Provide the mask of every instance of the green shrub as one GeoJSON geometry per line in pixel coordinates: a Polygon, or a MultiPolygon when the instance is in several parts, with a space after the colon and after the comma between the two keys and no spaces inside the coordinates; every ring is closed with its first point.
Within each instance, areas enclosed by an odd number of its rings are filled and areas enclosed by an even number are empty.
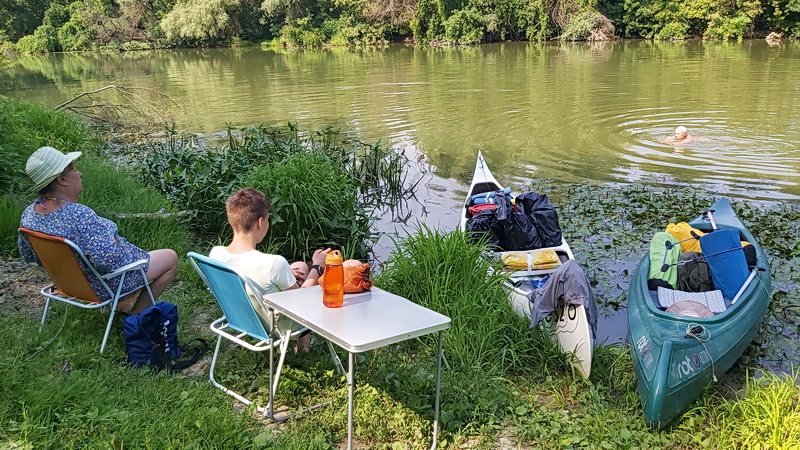
{"type": "MultiPolygon", "coordinates": [[[[194,213],[193,229],[205,233],[218,234],[225,231],[227,224],[223,202],[232,192],[240,187],[251,170],[257,170],[261,178],[272,176],[271,170],[290,170],[280,167],[290,162],[296,166],[303,157],[325,156],[330,173],[341,173],[349,191],[341,193],[343,199],[352,196],[356,199],[336,215],[336,222],[324,231],[335,230],[332,236],[317,236],[302,245],[316,245],[320,242],[335,242],[340,245],[357,245],[350,253],[362,259],[369,250],[368,242],[361,240],[369,230],[352,228],[370,224],[362,214],[370,216],[382,208],[389,208],[388,213],[400,215],[404,201],[413,196],[414,186],[406,186],[406,157],[390,149],[384,149],[379,143],[369,145],[358,142],[338,142],[338,131],[330,129],[300,134],[296,126],[290,124],[287,128],[267,127],[249,127],[238,130],[228,129],[228,144],[217,148],[199,149],[193,141],[174,136],[162,143],[152,144],[142,168],[144,180],[161,192],[174,204],[194,213]]],[[[308,217],[298,217],[306,213],[302,204],[322,194],[311,189],[310,199],[305,200],[293,190],[290,197],[277,197],[295,203],[289,207],[297,208],[298,220],[308,225],[319,218],[316,212],[308,217]]],[[[301,257],[307,248],[299,244],[298,237],[280,235],[280,227],[270,232],[273,243],[287,238],[285,257],[301,257]]],[[[310,187],[315,186],[317,182],[310,172],[296,171],[291,182],[310,187]]],[[[267,191],[268,196],[278,195],[267,191]]]]}
{"type": "Polygon", "coordinates": [[[154,48],[154,44],[150,42],[142,41],[128,41],[119,44],[118,48],[121,50],[128,51],[147,50],[151,50],[154,48]]]}
{"type": "Polygon", "coordinates": [[[384,27],[380,25],[371,24],[360,22],[349,16],[337,19],[327,19],[320,27],[322,33],[325,37],[326,41],[334,45],[346,46],[359,45],[374,45],[387,43],[386,34],[384,27]]]}
{"type": "Polygon", "coordinates": [[[679,22],[670,22],[664,26],[656,32],[654,37],[658,39],[667,40],[682,40],[688,38],[688,27],[685,23],[679,22]]]}
{"type": "Polygon", "coordinates": [[[311,22],[311,16],[306,17],[290,22],[283,27],[280,32],[280,40],[285,45],[291,45],[305,47],[315,47],[320,46],[326,42],[325,36],[320,29],[315,28],[311,22]]]}
{"type": "Polygon", "coordinates": [[[443,38],[445,31],[444,25],[445,17],[445,6],[443,0],[419,0],[416,12],[417,16],[411,27],[414,32],[414,36],[417,41],[422,42],[436,41],[443,38]]]}
{"type": "Polygon", "coordinates": [[[470,9],[457,11],[446,20],[444,24],[445,30],[445,37],[448,42],[459,44],[478,44],[482,41],[484,33],[485,21],[484,17],[475,11],[470,9]]]}
{"type": "Polygon", "coordinates": [[[148,185],[158,190],[175,204],[186,210],[192,211],[194,215],[192,227],[195,231],[216,233],[224,227],[225,221],[223,205],[225,199],[243,167],[248,167],[253,162],[250,158],[236,163],[237,153],[219,149],[200,150],[194,141],[173,136],[166,141],[155,146],[143,165],[143,176],[148,185]]]}
{"type": "Polygon", "coordinates": [[[270,230],[265,244],[282,255],[296,259],[308,260],[310,256],[308,252],[316,248],[337,247],[346,249],[348,257],[363,259],[369,256],[365,250],[370,250],[372,243],[369,231],[374,220],[366,209],[359,204],[357,193],[359,187],[357,181],[341,170],[335,160],[320,154],[307,154],[295,153],[278,164],[258,167],[242,180],[237,188],[254,187],[264,192],[271,201],[270,230]]]}
{"type": "Polygon", "coordinates": [[[25,36],[18,41],[15,47],[18,52],[23,53],[43,53],[56,51],[60,50],[58,36],[55,28],[49,25],[41,25],[35,30],[33,35],[25,36]]]}
{"type": "Polygon", "coordinates": [[[742,13],[737,13],[735,16],[726,18],[721,17],[718,15],[714,15],[710,18],[708,27],[704,36],[725,39],[736,38],[741,39],[751,31],[753,25],[751,19],[742,13]]]}
{"type": "Polygon", "coordinates": [[[570,17],[568,23],[564,26],[560,38],[564,40],[570,40],[574,41],[579,40],[585,40],[589,38],[597,25],[598,19],[598,12],[590,8],[580,9],[578,13],[570,17]]]}

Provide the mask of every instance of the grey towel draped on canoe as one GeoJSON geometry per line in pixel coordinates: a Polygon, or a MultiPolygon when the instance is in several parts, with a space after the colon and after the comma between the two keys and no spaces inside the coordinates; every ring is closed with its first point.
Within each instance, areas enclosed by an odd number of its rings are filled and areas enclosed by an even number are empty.
{"type": "Polygon", "coordinates": [[[556,309],[559,304],[559,300],[566,304],[582,305],[586,308],[587,319],[591,327],[593,336],[596,338],[598,309],[588,278],[584,271],[576,261],[568,260],[552,274],[544,286],[534,290],[528,295],[532,305],[531,328],[535,327],[539,322],[556,309]]]}

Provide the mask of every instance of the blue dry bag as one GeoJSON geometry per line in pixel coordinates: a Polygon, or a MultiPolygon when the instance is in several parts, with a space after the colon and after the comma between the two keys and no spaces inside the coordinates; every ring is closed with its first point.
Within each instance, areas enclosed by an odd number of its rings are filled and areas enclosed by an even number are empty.
{"type": "Polygon", "coordinates": [[[700,237],[700,242],[702,253],[708,264],[714,286],[722,291],[724,298],[732,301],[748,277],[749,273],[745,255],[741,244],[739,232],[734,229],[720,229],[700,237]]]}

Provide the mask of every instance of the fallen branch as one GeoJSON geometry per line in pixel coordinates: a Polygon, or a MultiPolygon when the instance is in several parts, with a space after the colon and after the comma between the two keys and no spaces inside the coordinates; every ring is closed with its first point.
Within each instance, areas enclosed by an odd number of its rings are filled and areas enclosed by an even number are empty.
{"type": "Polygon", "coordinates": [[[196,211],[191,211],[187,210],[171,213],[162,208],[161,210],[151,213],[123,213],[105,212],[101,215],[116,218],[160,218],[179,217],[188,216],[196,214],[196,211]]]}
{"type": "Polygon", "coordinates": [[[139,130],[161,128],[174,128],[173,110],[179,105],[168,96],[151,88],[109,85],[98,89],[81,93],[70,99],[56,106],[54,110],[69,110],[94,122],[106,124],[114,128],[133,129],[139,130]]]}

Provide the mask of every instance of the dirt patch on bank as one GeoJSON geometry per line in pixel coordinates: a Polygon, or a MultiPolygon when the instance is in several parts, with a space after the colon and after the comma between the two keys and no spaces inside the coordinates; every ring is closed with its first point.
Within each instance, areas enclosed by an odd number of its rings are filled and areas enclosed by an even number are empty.
{"type": "Polygon", "coordinates": [[[17,315],[23,314],[38,318],[43,308],[44,300],[40,292],[41,288],[48,284],[49,279],[44,271],[37,264],[27,264],[21,259],[15,258],[0,259],[0,314],[17,315]]]}

